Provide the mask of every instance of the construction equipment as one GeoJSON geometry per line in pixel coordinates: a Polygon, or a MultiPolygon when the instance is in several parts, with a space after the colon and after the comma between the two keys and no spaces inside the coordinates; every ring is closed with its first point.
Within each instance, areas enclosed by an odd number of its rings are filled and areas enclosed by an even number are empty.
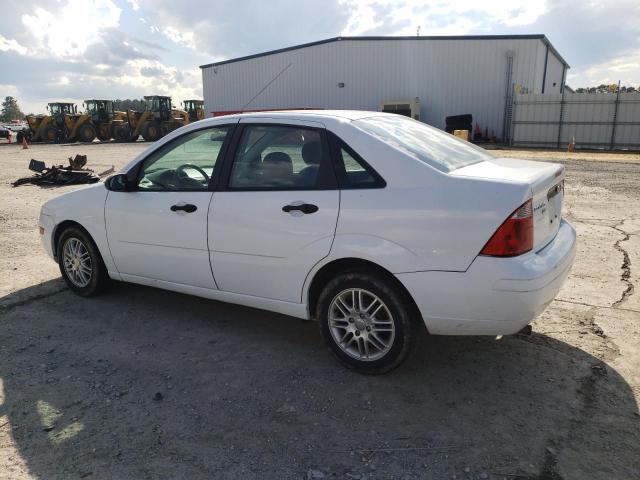
{"type": "Polygon", "coordinates": [[[167,96],[145,96],[146,106],[145,110],[142,112],[131,110],[127,110],[127,121],[115,128],[114,137],[117,141],[136,141],[140,135],[147,141],[155,141],[170,132],[189,123],[189,117],[187,111],[176,109],[172,109],[171,98],[167,96]]]}
{"type": "MultiPolygon", "coordinates": [[[[89,115],[91,124],[94,130],[94,137],[97,136],[100,141],[107,141],[114,137],[116,128],[127,121],[127,116],[126,112],[119,111],[115,111],[112,100],[89,99],[84,101],[86,112],[89,115]]],[[[87,134],[87,137],[91,135],[87,134]]]]}
{"type": "MultiPolygon", "coordinates": [[[[77,107],[72,103],[60,102],[52,102],[47,105],[48,115],[28,115],[26,119],[29,127],[28,131],[20,132],[27,136],[28,141],[35,142],[57,142],[64,141],[67,137],[65,117],[68,115],[75,115],[77,111],[77,107]]],[[[19,138],[20,143],[23,138],[19,138]]]]}
{"type": "Polygon", "coordinates": [[[189,122],[193,122],[198,121],[204,119],[205,115],[204,108],[204,102],[201,100],[197,100],[194,99],[190,100],[184,100],[183,103],[184,109],[188,114],[189,122]]]}

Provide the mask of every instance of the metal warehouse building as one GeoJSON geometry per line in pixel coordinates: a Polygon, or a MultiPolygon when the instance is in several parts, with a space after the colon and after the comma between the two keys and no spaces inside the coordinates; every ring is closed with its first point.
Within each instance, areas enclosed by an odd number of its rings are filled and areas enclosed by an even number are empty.
{"type": "Polygon", "coordinates": [[[391,111],[399,104],[414,105],[420,120],[440,128],[445,128],[445,116],[471,114],[482,130],[501,138],[508,137],[512,92],[529,93],[561,93],[569,66],[544,35],[534,35],[482,36],[355,37],[339,37],[219,62],[202,66],[205,111],[215,115],[241,111],[301,108],[380,110],[384,102],[391,111]]]}

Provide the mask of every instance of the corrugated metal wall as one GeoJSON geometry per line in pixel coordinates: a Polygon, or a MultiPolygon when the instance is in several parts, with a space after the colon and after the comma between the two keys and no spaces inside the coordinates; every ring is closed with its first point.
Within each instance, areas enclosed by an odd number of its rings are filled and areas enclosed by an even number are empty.
{"type": "Polygon", "coordinates": [[[602,94],[589,94],[569,93],[565,91],[564,95],[560,94],[520,94],[515,96],[514,101],[512,124],[512,145],[517,146],[549,147],[564,148],[575,136],[576,148],[596,148],[640,150],[640,93],[602,94]]]}
{"type": "Polygon", "coordinates": [[[510,52],[513,56],[512,82],[525,91],[541,92],[546,45],[540,39],[442,40],[353,40],[346,39],[220,65],[203,68],[203,83],[206,112],[254,109],[306,108],[378,110],[381,102],[391,100],[409,100],[419,96],[421,104],[421,120],[444,129],[446,116],[470,113],[481,128],[502,137],[507,87],[507,57],[510,52]]]}

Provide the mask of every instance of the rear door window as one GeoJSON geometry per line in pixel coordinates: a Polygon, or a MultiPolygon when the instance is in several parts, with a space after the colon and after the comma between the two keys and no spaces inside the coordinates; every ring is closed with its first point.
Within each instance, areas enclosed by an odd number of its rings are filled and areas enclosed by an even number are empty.
{"type": "Polygon", "coordinates": [[[382,178],[366,161],[344,142],[332,134],[334,149],[336,160],[335,168],[341,189],[383,188],[387,185],[382,178]]]}
{"type": "Polygon", "coordinates": [[[234,157],[229,182],[229,189],[264,190],[311,190],[322,187],[329,167],[328,152],[320,130],[305,127],[281,125],[245,125],[234,157]]]}

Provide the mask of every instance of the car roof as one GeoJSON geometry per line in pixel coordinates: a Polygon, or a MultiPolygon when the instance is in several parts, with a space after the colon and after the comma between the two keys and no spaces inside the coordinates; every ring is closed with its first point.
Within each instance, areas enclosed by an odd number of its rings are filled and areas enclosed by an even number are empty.
{"type": "Polygon", "coordinates": [[[218,123],[225,120],[238,120],[244,118],[260,119],[261,118],[289,120],[323,121],[328,119],[339,120],[351,120],[351,121],[374,116],[384,116],[393,115],[387,113],[375,111],[351,110],[308,110],[287,110],[247,112],[221,116],[206,119],[200,122],[218,123]]]}

